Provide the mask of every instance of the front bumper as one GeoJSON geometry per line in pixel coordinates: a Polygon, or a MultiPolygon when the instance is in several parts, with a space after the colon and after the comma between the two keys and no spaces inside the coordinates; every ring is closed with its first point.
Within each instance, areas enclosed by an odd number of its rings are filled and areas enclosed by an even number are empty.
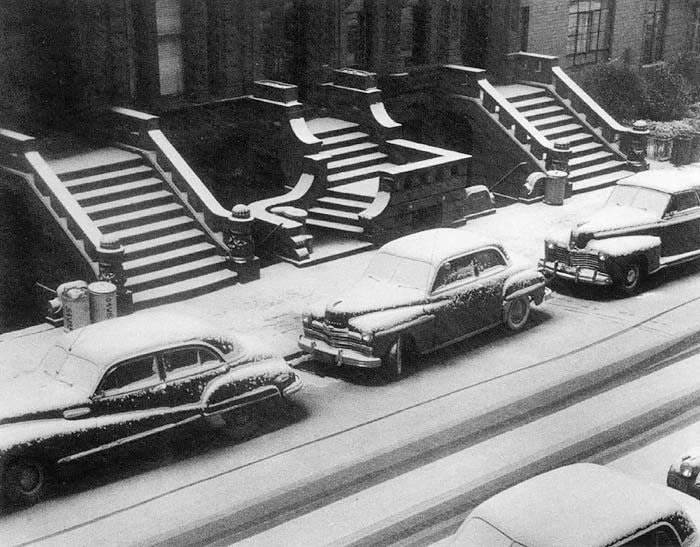
{"type": "Polygon", "coordinates": [[[295,381],[290,385],[286,387],[282,391],[282,393],[285,398],[290,396],[300,391],[303,386],[303,382],[299,375],[295,373],[295,381]]]}
{"type": "Polygon", "coordinates": [[[325,363],[334,364],[338,366],[345,365],[363,368],[379,368],[381,365],[381,359],[373,356],[368,356],[354,350],[346,348],[338,348],[331,346],[322,340],[312,339],[301,334],[298,341],[298,347],[305,352],[309,354],[315,359],[325,363]]]}
{"type": "Polygon", "coordinates": [[[604,286],[612,285],[613,281],[609,274],[589,267],[579,266],[570,266],[558,261],[548,261],[541,258],[538,263],[538,268],[541,273],[546,276],[564,279],[582,283],[604,286]]]}

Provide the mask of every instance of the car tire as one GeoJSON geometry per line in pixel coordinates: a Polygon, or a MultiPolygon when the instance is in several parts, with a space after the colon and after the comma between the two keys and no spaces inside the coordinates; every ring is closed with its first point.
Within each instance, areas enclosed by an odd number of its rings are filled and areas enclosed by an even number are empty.
{"type": "Polygon", "coordinates": [[[408,370],[415,361],[415,350],[412,341],[407,336],[399,336],[382,360],[381,372],[384,378],[389,381],[393,381],[405,376],[408,370]]]}
{"type": "Polygon", "coordinates": [[[515,332],[522,330],[527,323],[530,313],[530,298],[526,296],[522,296],[506,302],[504,313],[504,322],[508,329],[515,332]]]}
{"type": "Polygon", "coordinates": [[[260,426],[259,417],[254,406],[248,406],[228,412],[223,416],[225,422],[225,426],[224,430],[229,437],[235,439],[242,440],[250,438],[259,430],[260,426]]]}
{"type": "Polygon", "coordinates": [[[2,492],[3,501],[13,504],[22,505],[33,505],[45,497],[48,481],[48,474],[46,465],[38,458],[20,456],[13,458],[6,463],[3,469],[0,488],[2,492]]]}
{"type": "Polygon", "coordinates": [[[626,264],[622,270],[622,275],[617,285],[620,292],[625,296],[632,296],[638,292],[642,276],[642,270],[640,262],[637,260],[632,260],[626,264]]]}

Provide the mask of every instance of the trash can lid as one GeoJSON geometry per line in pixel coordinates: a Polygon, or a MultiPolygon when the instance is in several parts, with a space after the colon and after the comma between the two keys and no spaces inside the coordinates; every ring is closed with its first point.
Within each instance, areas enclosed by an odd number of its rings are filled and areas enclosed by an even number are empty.
{"type": "Polygon", "coordinates": [[[559,170],[551,170],[547,171],[547,177],[560,178],[567,177],[568,175],[565,171],[559,170]]]}
{"type": "Polygon", "coordinates": [[[104,281],[98,281],[89,284],[88,289],[91,293],[96,294],[106,294],[116,292],[117,288],[113,283],[104,281]]]}

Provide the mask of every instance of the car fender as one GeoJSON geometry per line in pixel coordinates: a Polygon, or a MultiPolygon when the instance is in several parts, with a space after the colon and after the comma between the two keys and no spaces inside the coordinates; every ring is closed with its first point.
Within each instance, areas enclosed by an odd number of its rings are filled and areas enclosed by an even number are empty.
{"type": "Polygon", "coordinates": [[[586,248],[592,252],[605,254],[612,263],[612,266],[620,266],[624,260],[634,257],[642,257],[646,260],[648,272],[653,272],[659,268],[660,260],[661,239],[657,236],[645,235],[630,235],[626,236],[612,237],[601,239],[596,239],[589,242],[586,248]]]}
{"type": "Polygon", "coordinates": [[[281,397],[281,391],[277,385],[278,378],[286,373],[294,373],[282,358],[276,358],[235,367],[226,373],[217,377],[208,384],[202,395],[201,401],[203,414],[208,415],[215,414],[267,398],[272,397],[281,397]]]}
{"type": "Polygon", "coordinates": [[[537,305],[543,301],[545,292],[545,279],[543,275],[535,269],[530,268],[518,272],[512,275],[506,280],[503,290],[503,298],[504,302],[508,302],[520,297],[526,296],[530,296],[537,305]]]}
{"type": "Polygon", "coordinates": [[[375,336],[373,344],[377,354],[381,355],[386,352],[399,334],[409,334],[416,343],[419,352],[432,344],[431,334],[433,330],[434,315],[426,312],[423,306],[411,306],[374,312],[349,319],[349,326],[355,330],[366,333],[371,333],[375,336]]]}

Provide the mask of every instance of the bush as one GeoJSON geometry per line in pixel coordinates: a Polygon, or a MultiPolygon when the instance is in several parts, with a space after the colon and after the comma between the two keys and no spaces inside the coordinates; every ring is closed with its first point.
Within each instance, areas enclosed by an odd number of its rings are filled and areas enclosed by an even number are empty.
{"type": "Polygon", "coordinates": [[[669,63],[672,71],[681,75],[686,81],[689,87],[692,101],[700,101],[700,54],[693,52],[686,52],[677,56],[669,63]]]}
{"type": "Polygon", "coordinates": [[[591,72],[585,87],[591,96],[608,112],[617,119],[635,119],[641,117],[641,103],[640,99],[643,95],[644,86],[639,73],[626,64],[618,61],[611,61],[596,66],[591,72]]]}
{"type": "Polygon", "coordinates": [[[662,121],[672,120],[680,118],[685,114],[691,102],[691,95],[688,83],[682,75],[673,71],[669,65],[660,63],[645,68],[643,72],[643,101],[640,113],[642,117],[662,121]]]}
{"type": "Polygon", "coordinates": [[[690,133],[696,130],[690,120],[686,119],[681,120],[665,121],[650,121],[649,124],[650,135],[659,138],[673,138],[678,135],[690,133]]]}

